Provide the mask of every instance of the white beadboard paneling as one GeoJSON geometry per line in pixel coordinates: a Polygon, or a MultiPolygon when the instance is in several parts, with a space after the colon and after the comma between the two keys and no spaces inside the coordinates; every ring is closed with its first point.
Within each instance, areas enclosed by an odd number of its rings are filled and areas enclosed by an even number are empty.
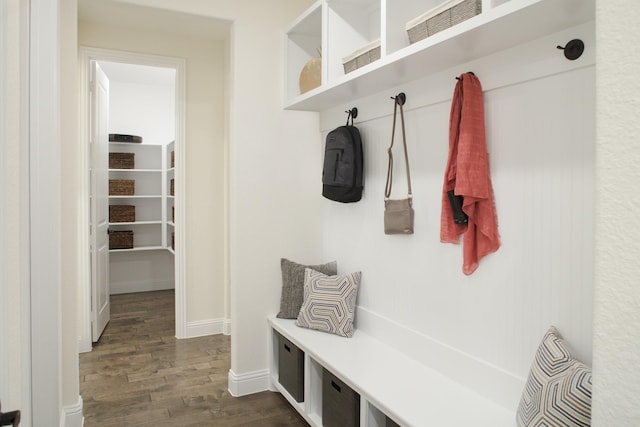
{"type": "MultiPolygon", "coordinates": [[[[555,324],[581,360],[591,363],[592,299],[595,74],[593,50],[593,25],[586,25],[417,81],[389,93],[382,93],[321,113],[323,134],[343,121],[341,110],[358,106],[360,118],[355,121],[363,136],[365,155],[365,190],[361,201],[352,205],[324,201],[324,258],[337,259],[340,272],[361,270],[363,274],[357,305],[505,371],[518,378],[526,377],[536,346],[549,325],[555,324]],[[441,191],[448,146],[449,111],[456,75],[467,70],[474,70],[483,84],[488,146],[502,246],[497,252],[484,258],[472,276],[462,274],[462,246],[439,243],[441,191]],[[389,97],[400,91],[407,92],[406,121],[416,216],[414,236],[387,236],[383,234],[383,200],[393,107],[389,97]],[[588,45],[581,60],[570,62],[556,52],[555,46],[578,34],[588,45]]],[[[393,197],[403,197],[406,188],[401,148],[397,146],[393,197]]]]}

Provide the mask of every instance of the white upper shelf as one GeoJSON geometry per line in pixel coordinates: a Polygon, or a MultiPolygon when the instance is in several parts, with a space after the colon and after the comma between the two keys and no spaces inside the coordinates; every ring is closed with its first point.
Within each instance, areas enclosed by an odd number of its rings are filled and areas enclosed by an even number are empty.
{"type": "MultiPolygon", "coordinates": [[[[595,19],[595,0],[510,0],[493,7],[486,7],[492,2],[484,0],[482,13],[461,23],[411,45],[407,42],[406,46],[396,50],[386,49],[383,36],[383,51],[380,59],[355,71],[332,78],[327,76],[328,66],[323,64],[323,85],[301,95],[285,96],[284,108],[291,110],[322,111],[417,79],[542,37],[595,19]]],[[[402,3],[387,0],[387,6],[380,9],[389,13],[388,8],[402,3]]],[[[322,1],[313,6],[318,10],[328,8],[322,1]]],[[[289,60],[287,72],[293,75],[296,71],[289,60]]],[[[327,61],[338,61],[327,52],[327,61]]],[[[327,29],[329,25],[322,25],[322,29],[327,29]]],[[[329,40],[324,35],[321,40],[329,40]]],[[[383,27],[381,34],[386,34],[383,27]]]]}

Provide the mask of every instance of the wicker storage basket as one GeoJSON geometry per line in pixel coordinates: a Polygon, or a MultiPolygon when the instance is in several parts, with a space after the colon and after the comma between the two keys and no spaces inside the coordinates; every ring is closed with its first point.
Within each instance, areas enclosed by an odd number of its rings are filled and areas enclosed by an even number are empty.
{"type": "Polygon", "coordinates": [[[119,230],[117,231],[109,231],[109,249],[132,249],[134,245],[133,244],[133,230],[119,230]]]}
{"type": "Polygon", "coordinates": [[[135,180],[127,179],[109,179],[109,195],[135,195],[135,180]]]}
{"type": "Polygon", "coordinates": [[[174,179],[171,179],[170,182],[170,194],[171,196],[175,196],[174,179]]]}
{"type": "Polygon", "coordinates": [[[380,41],[376,40],[351,54],[343,59],[343,66],[345,74],[353,71],[361,67],[369,64],[379,59],[381,55],[380,41]]]}
{"type": "Polygon", "coordinates": [[[175,249],[175,232],[172,232],[171,235],[171,246],[174,251],[175,249]]]}
{"type": "Polygon", "coordinates": [[[109,222],[135,222],[135,206],[131,205],[109,205],[109,222]]]}
{"type": "Polygon", "coordinates": [[[411,21],[406,24],[406,28],[410,43],[414,43],[442,31],[481,13],[482,4],[482,0],[448,0],[411,21]]]}
{"type": "Polygon", "coordinates": [[[172,206],[172,222],[176,223],[175,222],[175,206],[172,206]]]}
{"type": "Polygon", "coordinates": [[[173,168],[175,168],[175,151],[171,151],[170,167],[173,168]]]}
{"type": "Polygon", "coordinates": [[[109,169],[135,169],[135,153],[125,153],[113,152],[109,154],[109,169]]]}

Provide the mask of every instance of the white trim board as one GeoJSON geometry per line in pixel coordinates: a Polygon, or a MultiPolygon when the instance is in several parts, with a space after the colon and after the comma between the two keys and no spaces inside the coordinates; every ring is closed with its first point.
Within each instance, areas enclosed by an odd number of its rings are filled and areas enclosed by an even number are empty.
{"type": "MultiPolygon", "coordinates": [[[[186,205],[185,198],[186,190],[184,186],[186,173],[184,160],[186,155],[186,130],[186,60],[178,58],[80,46],[81,86],[82,101],[80,106],[82,135],[87,135],[88,107],[86,94],[89,83],[89,68],[91,60],[119,62],[159,67],[175,68],[176,72],[176,115],[175,138],[176,164],[175,181],[176,189],[175,206],[177,220],[175,226],[176,238],[175,267],[175,332],[178,339],[187,337],[186,304],[186,247],[184,243],[186,228],[184,211],[186,205]]],[[[86,224],[80,228],[88,233],[83,238],[85,245],[81,250],[83,273],[87,286],[81,290],[81,299],[80,328],[80,349],[91,349],[90,283],[89,260],[89,217],[85,218],[86,224]]],[[[82,197],[85,211],[89,213],[89,156],[87,144],[81,144],[83,163],[82,197]]]]}
{"type": "Polygon", "coordinates": [[[243,396],[268,390],[270,390],[270,370],[263,370],[245,373],[245,374],[235,374],[231,368],[228,375],[228,389],[231,395],[235,397],[243,396]]]}
{"type": "Polygon", "coordinates": [[[60,132],[59,54],[59,31],[58,20],[50,18],[59,15],[59,3],[47,0],[30,0],[29,42],[28,146],[29,150],[28,161],[29,187],[26,195],[28,207],[24,212],[29,224],[27,247],[29,251],[31,328],[30,354],[31,366],[31,420],[25,420],[30,425],[48,425],[61,417],[60,405],[62,390],[61,348],[60,259],[60,236],[61,232],[59,195],[61,190],[60,175],[60,132]]]}
{"type": "Polygon", "coordinates": [[[62,408],[62,413],[60,423],[60,427],[81,427],[84,425],[83,406],[83,401],[81,396],[79,396],[78,401],[74,405],[66,406],[62,408]]]}
{"type": "Polygon", "coordinates": [[[230,328],[230,320],[220,318],[222,319],[208,319],[206,320],[187,322],[187,338],[192,338],[204,336],[223,334],[229,335],[228,331],[230,328]]]}

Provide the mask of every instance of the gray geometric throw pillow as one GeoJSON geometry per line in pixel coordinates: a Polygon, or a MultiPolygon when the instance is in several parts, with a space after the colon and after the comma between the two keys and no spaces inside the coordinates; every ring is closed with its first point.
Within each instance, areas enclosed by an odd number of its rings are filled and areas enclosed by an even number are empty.
{"type": "Polygon", "coordinates": [[[280,306],[280,310],[276,317],[288,319],[297,319],[303,301],[304,289],[305,269],[308,268],[318,271],[327,275],[337,275],[337,262],[335,261],[319,265],[314,265],[308,266],[296,263],[281,257],[282,288],[280,306]]]}
{"type": "Polygon", "coordinates": [[[590,368],[572,357],[567,347],[555,327],[551,326],[538,347],[517,411],[516,418],[518,427],[567,426],[590,426],[591,416],[592,373],[590,368]]]}

